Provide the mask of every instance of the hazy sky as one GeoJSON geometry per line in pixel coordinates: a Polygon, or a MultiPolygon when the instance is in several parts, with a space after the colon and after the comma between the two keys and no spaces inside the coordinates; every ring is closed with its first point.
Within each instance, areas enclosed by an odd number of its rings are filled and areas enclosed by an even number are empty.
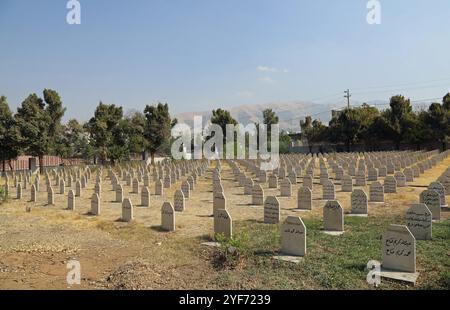
{"type": "Polygon", "coordinates": [[[99,101],[118,104],[128,109],[143,110],[145,105],[163,101],[169,103],[172,114],[245,104],[292,100],[343,101],[343,90],[349,88],[354,92],[353,98],[358,101],[379,99],[386,100],[391,94],[401,93],[415,100],[441,97],[450,90],[450,0],[381,0],[382,10],[381,25],[370,25],[366,23],[367,0],[332,1],[328,0],[135,0],[129,1],[99,0],[81,0],[81,25],[67,25],[66,20],[66,0],[0,0],[0,94],[6,95],[11,106],[15,109],[29,93],[35,92],[41,95],[44,88],[57,89],[67,107],[67,116],[88,120],[99,101]]]}

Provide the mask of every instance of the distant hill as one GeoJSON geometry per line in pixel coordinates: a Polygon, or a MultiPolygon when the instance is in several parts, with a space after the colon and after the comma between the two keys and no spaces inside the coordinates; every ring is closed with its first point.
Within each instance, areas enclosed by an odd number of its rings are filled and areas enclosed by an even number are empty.
{"type": "MultiPolygon", "coordinates": [[[[292,132],[299,132],[299,121],[307,116],[311,116],[315,119],[319,119],[326,124],[331,120],[331,110],[343,109],[346,105],[343,99],[341,102],[318,103],[303,101],[270,102],[265,104],[243,105],[226,108],[238,122],[244,125],[254,122],[262,122],[262,111],[269,108],[273,109],[278,115],[280,122],[280,128],[292,132]]],[[[210,120],[212,112],[212,111],[189,112],[181,113],[175,116],[179,121],[192,126],[194,116],[202,116],[204,124],[210,120]]],[[[367,104],[375,106],[380,110],[384,110],[389,106],[389,102],[385,100],[370,100],[367,104]]],[[[417,102],[412,104],[414,109],[427,108],[430,103],[417,102]]],[[[352,106],[359,106],[363,102],[356,101],[352,101],[352,106]]]]}
{"type": "MultiPolygon", "coordinates": [[[[305,116],[312,115],[316,118],[320,118],[323,122],[328,122],[331,117],[331,111],[332,105],[326,104],[319,104],[310,102],[296,101],[291,101],[289,102],[273,102],[264,104],[244,105],[232,107],[227,109],[238,122],[246,125],[253,122],[262,122],[262,111],[269,108],[273,109],[278,115],[280,122],[280,127],[286,130],[295,131],[299,130],[299,123],[300,119],[304,119],[305,116]]],[[[205,124],[210,118],[213,111],[203,111],[199,112],[187,112],[176,115],[179,121],[192,126],[194,116],[202,116],[205,124]]]]}

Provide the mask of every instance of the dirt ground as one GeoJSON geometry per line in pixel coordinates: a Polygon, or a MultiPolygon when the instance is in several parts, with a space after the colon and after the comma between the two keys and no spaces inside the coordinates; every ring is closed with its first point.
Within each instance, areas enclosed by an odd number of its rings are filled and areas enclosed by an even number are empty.
{"type": "MultiPolygon", "coordinates": [[[[173,192],[181,187],[181,180],[165,191],[163,198],[154,194],[154,182],[150,184],[151,208],[139,207],[140,195],[129,193],[132,189],[124,184],[124,197],[130,197],[135,207],[135,221],[128,223],[117,221],[121,216],[121,204],[112,202],[116,197],[105,171],[102,187],[101,216],[89,216],[90,198],[94,190],[94,175],[80,197],[76,197],[76,211],[67,211],[67,187],[65,196],[58,194],[59,188],[55,186],[55,205],[46,206],[47,194],[42,180],[37,203],[30,203],[30,185],[24,192],[24,197],[20,201],[13,198],[0,206],[0,289],[209,289],[222,288],[217,281],[220,272],[211,265],[211,248],[200,245],[204,240],[210,238],[213,232],[212,205],[212,174],[209,170],[204,176],[200,177],[195,189],[186,201],[186,211],[176,214],[176,231],[171,233],[160,231],[161,216],[160,209],[165,200],[173,201],[173,192]],[[66,281],[67,262],[73,259],[80,261],[82,278],[81,285],[69,286],[66,281]],[[31,206],[31,212],[26,212],[26,206],[31,206]]],[[[369,204],[369,217],[390,217],[403,214],[412,202],[418,202],[419,194],[446,169],[450,166],[450,156],[403,188],[398,188],[398,194],[385,194],[385,204],[369,204]]],[[[224,162],[222,166],[222,181],[227,201],[227,207],[234,221],[263,220],[263,208],[251,206],[251,196],[243,195],[243,188],[234,183],[230,166],[224,162]]],[[[322,219],[322,208],[326,201],[320,199],[322,192],[317,176],[313,192],[313,210],[309,212],[296,212],[298,189],[301,185],[301,178],[293,187],[293,197],[278,197],[282,210],[282,219],[289,215],[318,219],[322,219]]],[[[335,185],[337,199],[347,213],[350,209],[350,193],[340,192],[340,184],[338,180],[335,185]]],[[[265,195],[280,195],[280,189],[268,189],[268,184],[263,184],[265,195]]],[[[450,218],[450,212],[446,211],[441,213],[444,220],[450,218]]],[[[12,196],[15,197],[15,188],[11,188],[12,196]]],[[[242,284],[245,289],[252,285],[242,284]]],[[[364,190],[370,192],[367,185],[364,190]]],[[[271,289],[270,282],[266,288],[271,289]]]]}

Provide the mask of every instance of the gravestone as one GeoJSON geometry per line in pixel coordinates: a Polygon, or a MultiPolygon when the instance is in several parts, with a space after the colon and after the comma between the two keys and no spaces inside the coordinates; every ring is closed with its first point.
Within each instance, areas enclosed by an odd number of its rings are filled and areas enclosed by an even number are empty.
{"type": "Polygon", "coordinates": [[[406,168],[405,170],[404,168],[403,174],[404,172],[406,182],[413,182],[414,180],[413,170],[410,168],[406,168]]]}
{"type": "Polygon", "coordinates": [[[312,191],[307,187],[301,187],[300,189],[299,187],[297,198],[298,202],[297,207],[299,210],[312,210],[312,191]]]}
{"type": "Polygon", "coordinates": [[[150,207],[150,191],[148,187],[146,186],[145,185],[142,189],[141,194],[141,206],[144,207],[150,207]]]}
{"type": "Polygon", "coordinates": [[[75,190],[76,197],[81,197],[81,190],[82,188],[81,183],[78,179],[78,181],[76,181],[75,190]]]}
{"type": "Polygon", "coordinates": [[[171,184],[172,180],[170,175],[166,175],[164,178],[164,188],[166,188],[166,189],[171,187],[171,184]]]}
{"type": "Polygon", "coordinates": [[[353,190],[353,182],[352,177],[348,175],[344,175],[342,178],[341,183],[342,183],[341,188],[342,192],[352,192],[353,190]]]}
{"type": "Polygon", "coordinates": [[[179,212],[183,212],[185,208],[185,197],[183,191],[179,190],[177,190],[174,194],[174,207],[175,211],[179,212]]]}
{"type": "Polygon", "coordinates": [[[312,192],[313,188],[313,179],[311,175],[305,175],[303,178],[302,182],[304,187],[307,187],[311,189],[312,192]]]}
{"type": "Polygon", "coordinates": [[[75,194],[73,190],[71,190],[73,189],[69,190],[68,195],[68,205],[67,209],[70,210],[75,210],[75,194]]]}
{"type": "Polygon", "coordinates": [[[394,175],[395,178],[397,183],[397,187],[405,187],[406,185],[406,179],[405,175],[401,172],[396,172],[394,175]]]}
{"type": "Polygon", "coordinates": [[[22,200],[22,187],[20,181],[17,185],[16,194],[16,198],[20,200],[21,198],[22,200]]]}
{"type": "Polygon", "coordinates": [[[222,234],[227,238],[231,239],[232,237],[232,219],[230,215],[227,210],[223,209],[218,209],[214,211],[214,234],[222,234]]]}
{"type": "Polygon", "coordinates": [[[137,178],[134,178],[132,182],[132,193],[137,194],[139,194],[139,182],[137,178]]]}
{"type": "Polygon", "coordinates": [[[412,273],[416,273],[416,240],[408,228],[403,225],[390,225],[385,233],[383,237],[383,242],[382,265],[383,269],[394,271],[412,273]]]}
{"type": "Polygon", "coordinates": [[[377,181],[378,177],[378,172],[376,168],[371,167],[371,168],[368,169],[368,181],[377,181]]]}
{"type": "Polygon", "coordinates": [[[252,205],[259,206],[264,204],[264,192],[262,188],[259,184],[255,184],[252,191],[252,205]]]}
{"type": "Polygon", "coordinates": [[[366,181],[365,170],[358,170],[357,173],[356,177],[355,186],[366,186],[366,181]]]}
{"type": "Polygon", "coordinates": [[[428,240],[432,239],[432,213],[426,205],[422,203],[416,203],[409,208],[406,213],[406,225],[416,240],[428,240]]]}
{"type": "Polygon", "coordinates": [[[281,196],[284,197],[289,197],[292,195],[292,191],[291,180],[290,182],[289,178],[286,178],[281,181],[281,196]]]}
{"type": "Polygon", "coordinates": [[[183,181],[181,187],[181,191],[183,192],[184,196],[186,199],[190,197],[190,183],[187,181],[183,181]]]}
{"type": "Polygon", "coordinates": [[[190,186],[190,191],[193,191],[195,188],[195,180],[193,176],[189,176],[187,180],[190,186]]]}
{"type": "Polygon", "coordinates": [[[245,181],[244,188],[244,195],[252,195],[253,191],[253,187],[255,186],[253,180],[251,178],[247,178],[245,181]]]}
{"type": "Polygon", "coordinates": [[[62,178],[59,182],[59,193],[61,194],[65,194],[65,182],[62,178]]]}
{"type": "Polygon", "coordinates": [[[133,220],[134,218],[134,214],[133,205],[130,199],[128,198],[124,198],[122,204],[122,221],[127,222],[129,222],[133,220]]]}
{"type": "Polygon", "coordinates": [[[370,184],[369,189],[369,201],[372,202],[384,202],[384,189],[380,182],[374,182],[370,184]]]}
{"type": "Polygon", "coordinates": [[[439,221],[441,216],[441,203],[440,196],[438,192],[434,190],[424,190],[420,195],[420,203],[422,203],[426,205],[431,212],[432,214],[432,219],[435,220],[439,221]]]}
{"type": "Polygon", "coordinates": [[[379,166],[378,172],[378,176],[381,177],[386,177],[387,175],[387,170],[385,166],[381,166],[380,168],[379,166]]]}
{"type": "Polygon", "coordinates": [[[396,193],[397,191],[397,182],[395,177],[391,176],[387,176],[384,181],[384,193],[396,193]]]}
{"type": "Polygon", "coordinates": [[[101,209],[100,202],[100,198],[98,194],[94,192],[91,198],[91,209],[90,214],[95,215],[100,215],[101,209]]]}
{"type": "Polygon", "coordinates": [[[115,191],[116,197],[115,202],[122,203],[123,203],[123,188],[121,184],[118,184],[116,187],[115,191]]]}
{"type": "Polygon", "coordinates": [[[445,189],[441,183],[437,182],[432,182],[428,187],[429,190],[433,190],[439,193],[441,202],[441,207],[445,207],[446,205],[445,193],[445,189]]]}
{"type": "Polygon", "coordinates": [[[99,197],[100,199],[101,197],[101,184],[100,182],[96,182],[95,186],[94,187],[94,193],[96,193],[99,197]]]}
{"type": "Polygon", "coordinates": [[[286,255],[299,256],[304,256],[306,253],[306,227],[300,217],[288,216],[284,222],[282,226],[282,241],[281,252],[286,255]]]}
{"type": "Polygon", "coordinates": [[[273,196],[268,196],[265,201],[264,206],[264,223],[269,224],[278,224],[280,220],[280,204],[277,198],[273,196]]]}
{"type": "Polygon", "coordinates": [[[366,193],[361,189],[356,189],[352,192],[351,197],[351,214],[366,215],[368,214],[368,201],[366,193]]]}
{"type": "Polygon", "coordinates": [[[344,230],[344,219],[343,210],[339,202],[334,200],[329,200],[325,205],[323,211],[324,231],[329,232],[335,232],[342,233],[344,230]]]}
{"type": "Polygon", "coordinates": [[[293,185],[297,184],[297,174],[293,171],[291,171],[288,176],[288,178],[293,185]]]}
{"type": "Polygon", "coordinates": [[[258,176],[258,181],[261,183],[266,183],[267,181],[267,175],[266,171],[262,170],[260,170],[258,176]]]}
{"type": "Polygon", "coordinates": [[[323,200],[334,200],[335,198],[335,194],[334,185],[332,181],[330,180],[324,180],[322,188],[323,194],[322,196],[323,200]]]}
{"type": "Polygon", "coordinates": [[[157,179],[155,182],[155,195],[163,196],[163,194],[164,188],[161,180],[157,179]]]}
{"type": "Polygon", "coordinates": [[[164,202],[164,203],[161,209],[161,226],[162,230],[172,232],[170,231],[175,231],[175,210],[171,203],[169,202],[164,202]]]}
{"type": "Polygon", "coordinates": [[[47,190],[47,204],[50,205],[54,205],[54,192],[52,187],[50,185],[47,190]]]}
{"type": "Polygon", "coordinates": [[[278,188],[278,177],[276,175],[273,175],[269,176],[269,188],[278,188]]]}
{"type": "Polygon", "coordinates": [[[226,209],[226,198],[223,193],[224,192],[215,192],[213,198],[213,213],[214,215],[214,211],[219,210],[226,209]]]}

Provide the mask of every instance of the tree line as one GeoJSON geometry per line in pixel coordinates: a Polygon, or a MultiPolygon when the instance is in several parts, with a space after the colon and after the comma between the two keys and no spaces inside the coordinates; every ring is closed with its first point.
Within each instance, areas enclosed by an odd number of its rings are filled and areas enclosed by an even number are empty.
{"type": "MultiPolygon", "coordinates": [[[[171,141],[171,128],[177,123],[177,119],[171,117],[168,104],[159,103],[153,106],[147,105],[142,112],[134,111],[124,114],[122,107],[110,104],[99,103],[95,110],[94,115],[89,121],[82,123],[72,118],[65,124],[61,123],[66,110],[57,91],[45,88],[42,98],[35,94],[30,94],[19,106],[16,113],[12,113],[5,96],[0,96],[0,160],[5,171],[5,165],[22,154],[38,157],[41,168],[44,155],[54,155],[63,158],[80,158],[88,160],[95,158],[101,163],[108,161],[112,163],[129,159],[134,155],[148,152],[153,162],[155,154],[169,154],[171,141]]],[[[311,151],[313,146],[325,143],[344,144],[349,152],[354,145],[361,144],[368,150],[375,148],[380,141],[389,141],[399,148],[401,143],[407,143],[419,147],[424,143],[439,142],[444,150],[450,145],[450,92],[438,103],[432,103],[427,110],[413,111],[410,100],[400,95],[393,96],[387,109],[381,112],[375,107],[364,104],[360,107],[348,108],[334,115],[328,126],[319,120],[306,117],[300,124],[302,139],[307,140],[311,151]]],[[[219,125],[223,130],[225,142],[227,124],[238,124],[228,110],[218,109],[212,112],[211,123],[219,125]]],[[[262,121],[269,127],[268,137],[270,140],[270,125],[279,124],[279,118],[272,109],[267,109],[262,112],[262,121]]],[[[280,153],[290,152],[291,138],[287,132],[280,131],[280,153]]],[[[259,126],[256,122],[257,135],[259,126]]]]}
{"type": "Polygon", "coordinates": [[[447,93],[443,98],[441,103],[436,102],[429,105],[428,109],[422,109],[414,112],[410,100],[401,95],[390,97],[389,108],[382,111],[373,106],[364,103],[361,107],[347,108],[335,114],[327,127],[319,120],[308,117],[300,121],[301,134],[303,139],[307,141],[311,152],[312,147],[326,143],[341,144],[345,146],[347,151],[351,151],[354,145],[361,145],[367,150],[375,150],[381,142],[390,142],[399,150],[401,144],[413,145],[419,150],[424,144],[439,143],[442,150],[446,150],[450,144],[450,93],[447,93]]]}
{"type": "Polygon", "coordinates": [[[146,150],[150,155],[153,162],[156,153],[167,151],[170,147],[171,127],[178,121],[170,116],[168,104],[159,103],[154,106],[147,105],[143,112],[135,111],[124,115],[123,108],[113,104],[109,105],[100,102],[96,108],[93,117],[83,124],[75,119],[71,119],[65,124],[61,123],[66,110],[59,95],[55,90],[45,89],[42,98],[35,94],[30,94],[19,106],[16,113],[12,113],[5,96],[0,96],[0,160],[5,171],[5,165],[22,154],[39,157],[39,166],[43,167],[43,155],[54,155],[63,158],[82,158],[88,160],[96,158],[103,164],[107,159],[113,164],[118,161],[129,159],[135,154],[141,154],[146,150]]]}

